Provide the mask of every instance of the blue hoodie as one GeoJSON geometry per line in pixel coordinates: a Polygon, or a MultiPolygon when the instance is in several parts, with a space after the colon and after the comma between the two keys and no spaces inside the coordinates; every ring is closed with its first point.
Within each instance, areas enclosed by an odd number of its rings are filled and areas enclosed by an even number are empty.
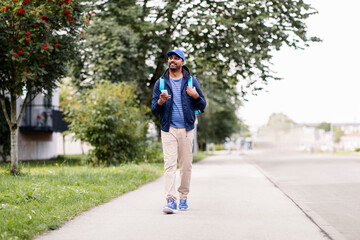
{"type": "MultiPolygon", "coordinates": [[[[200,87],[200,85],[196,77],[192,76],[193,85],[196,89],[199,95],[199,98],[195,99],[189,96],[186,92],[187,83],[190,77],[190,73],[189,69],[185,65],[182,68],[183,75],[181,91],[181,95],[183,111],[184,118],[186,131],[194,130],[195,116],[195,109],[199,110],[203,112],[206,106],[206,101],[200,87]]],[[[157,102],[161,93],[159,89],[160,79],[158,79],[155,84],[153,92],[151,109],[153,114],[156,116],[160,115],[161,130],[169,133],[173,99],[173,98],[168,99],[161,107],[157,102]]],[[[173,95],[169,78],[169,69],[167,69],[162,76],[165,80],[165,85],[164,89],[168,91],[169,95],[173,95]]]]}

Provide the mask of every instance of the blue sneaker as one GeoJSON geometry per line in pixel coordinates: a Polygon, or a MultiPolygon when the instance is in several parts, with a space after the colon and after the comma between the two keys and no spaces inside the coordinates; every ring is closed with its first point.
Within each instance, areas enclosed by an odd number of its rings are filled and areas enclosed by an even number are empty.
{"type": "Polygon", "coordinates": [[[166,204],[163,208],[163,212],[167,214],[170,214],[177,213],[177,205],[175,201],[173,200],[175,199],[169,198],[168,201],[167,206],[166,204]]]}
{"type": "Polygon", "coordinates": [[[179,210],[184,211],[188,210],[188,206],[187,201],[185,198],[184,200],[180,200],[179,206],[179,210]]]}

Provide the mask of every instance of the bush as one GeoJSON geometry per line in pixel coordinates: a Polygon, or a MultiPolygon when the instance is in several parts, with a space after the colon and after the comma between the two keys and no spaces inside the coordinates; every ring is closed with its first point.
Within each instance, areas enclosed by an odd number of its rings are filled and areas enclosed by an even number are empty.
{"type": "Polygon", "coordinates": [[[217,151],[226,150],[226,149],[223,144],[216,144],[215,147],[215,151],[217,151]]]}
{"type": "Polygon", "coordinates": [[[163,161],[163,156],[162,151],[161,144],[159,141],[155,140],[151,141],[150,139],[147,143],[147,150],[145,153],[145,162],[150,163],[162,163],[163,161]]]}
{"type": "Polygon", "coordinates": [[[91,144],[94,148],[90,152],[89,157],[89,161],[96,165],[105,165],[116,164],[133,161],[137,162],[144,161],[147,156],[147,147],[146,134],[149,120],[146,114],[149,110],[144,105],[140,105],[136,99],[135,86],[129,83],[121,83],[115,84],[108,82],[98,83],[94,88],[74,97],[75,104],[70,107],[67,112],[67,120],[71,123],[69,127],[69,131],[75,133],[75,138],[91,144]]]}
{"type": "Polygon", "coordinates": [[[356,148],[355,151],[356,152],[360,152],[360,148],[356,148]]]}

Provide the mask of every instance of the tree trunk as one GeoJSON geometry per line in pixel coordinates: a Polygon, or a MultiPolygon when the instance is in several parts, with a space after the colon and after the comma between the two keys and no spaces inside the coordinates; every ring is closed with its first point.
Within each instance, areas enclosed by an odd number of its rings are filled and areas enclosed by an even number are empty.
{"type": "Polygon", "coordinates": [[[18,129],[16,128],[17,129],[12,128],[11,131],[11,172],[12,174],[16,174],[18,171],[18,129]]]}
{"type": "Polygon", "coordinates": [[[1,104],[3,108],[4,114],[7,121],[10,129],[11,149],[11,173],[13,174],[17,174],[18,172],[18,129],[21,118],[25,109],[26,104],[30,94],[30,91],[28,90],[22,106],[20,110],[19,116],[17,116],[17,97],[14,93],[10,93],[10,119],[5,106],[4,95],[1,99],[0,97],[1,104]]]}
{"type": "Polygon", "coordinates": [[[62,132],[63,144],[63,155],[65,155],[66,154],[65,149],[65,142],[66,144],[65,137],[65,136],[62,132]]]}
{"type": "Polygon", "coordinates": [[[16,174],[18,170],[18,132],[17,117],[16,119],[17,111],[16,98],[17,97],[12,94],[11,93],[10,100],[10,107],[11,111],[10,114],[10,118],[11,146],[11,172],[12,174],[16,174]]]}
{"type": "Polygon", "coordinates": [[[83,143],[84,142],[80,141],[81,151],[84,156],[85,153],[83,143]]]}

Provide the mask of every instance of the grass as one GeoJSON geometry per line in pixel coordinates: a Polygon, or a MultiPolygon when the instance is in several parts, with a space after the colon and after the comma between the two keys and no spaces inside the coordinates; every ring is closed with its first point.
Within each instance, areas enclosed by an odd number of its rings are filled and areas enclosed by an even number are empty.
{"type": "Polygon", "coordinates": [[[206,152],[200,151],[198,151],[197,154],[198,155],[193,157],[193,162],[195,163],[207,157],[212,156],[212,154],[206,154],[206,152]]]}
{"type": "MultiPolygon", "coordinates": [[[[59,228],[63,223],[71,219],[78,214],[100,204],[108,201],[113,198],[132,190],[136,189],[141,185],[154,180],[163,175],[163,163],[158,163],[126,164],[115,167],[103,167],[95,168],[84,164],[85,157],[81,155],[73,155],[69,156],[63,156],[47,161],[26,162],[20,164],[21,174],[17,176],[12,176],[9,174],[10,164],[0,164],[0,240],[28,239],[47,231],[59,228]]],[[[206,153],[198,152],[198,156],[194,157],[194,163],[207,156],[206,153]]]]}
{"type": "Polygon", "coordinates": [[[126,192],[136,189],[141,185],[151,181],[161,176],[163,172],[163,168],[162,164],[130,164],[114,167],[95,168],[88,166],[81,165],[81,158],[74,161],[68,158],[60,161],[56,160],[52,160],[48,162],[22,163],[21,175],[17,176],[13,176],[9,175],[9,164],[4,164],[0,165],[0,239],[4,240],[19,239],[28,239],[40,233],[59,228],[64,222],[69,220],[79,213],[109,200],[126,192]]]}

